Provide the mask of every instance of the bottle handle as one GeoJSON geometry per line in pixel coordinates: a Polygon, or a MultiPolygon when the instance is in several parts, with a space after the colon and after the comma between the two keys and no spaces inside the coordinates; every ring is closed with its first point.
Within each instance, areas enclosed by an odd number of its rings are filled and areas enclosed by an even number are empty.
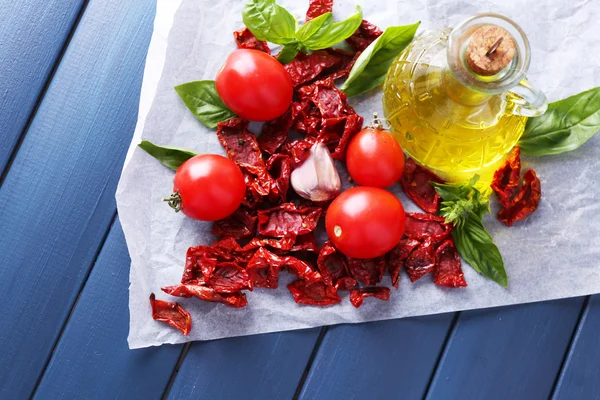
{"type": "Polygon", "coordinates": [[[532,85],[528,80],[524,78],[520,81],[518,85],[509,90],[516,95],[512,100],[515,106],[512,112],[513,114],[527,117],[533,117],[541,115],[546,112],[548,105],[547,99],[543,93],[532,85]]]}

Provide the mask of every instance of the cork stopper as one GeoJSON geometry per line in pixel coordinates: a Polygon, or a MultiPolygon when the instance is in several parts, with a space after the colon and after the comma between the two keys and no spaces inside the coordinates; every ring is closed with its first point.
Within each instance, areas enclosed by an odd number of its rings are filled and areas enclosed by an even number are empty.
{"type": "Polygon", "coordinates": [[[469,68],[474,72],[482,76],[491,76],[496,74],[506,67],[513,59],[515,52],[515,44],[511,35],[504,29],[495,25],[485,25],[475,31],[472,35],[469,41],[466,57],[469,68]]]}

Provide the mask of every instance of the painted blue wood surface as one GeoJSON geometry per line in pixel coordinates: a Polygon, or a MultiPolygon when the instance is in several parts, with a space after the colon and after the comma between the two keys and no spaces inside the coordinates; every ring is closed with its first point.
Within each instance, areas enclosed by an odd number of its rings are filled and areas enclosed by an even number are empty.
{"type": "Polygon", "coordinates": [[[29,117],[33,111],[54,66],[58,59],[83,4],[85,0],[48,0],[44,1],[34,0],[0,0],[0,152],[0,175],[4,169],[29,117]]]}
{"type": "Polygon", "coordinates": [[[551,394],[565,354],[567,350],[585,298],[572,298],[563,300],[483,310],[472,311],[461,313],[449,340],[426,398],[433,400],[438,399],[524,399],[528,400],[547,399],[551,394]]]}
{"type": "Polygon", "coordinates": [[[0,399],[26,398],[33,389],[92,264],[115,213],[114,195],[123,160],[134,130],[143,66],[152,29],[155,0],[91,0],[27,134],[0,191],[0,301],[5,311],[0,331],[0,399]]]}
{"type": "Polygon", "coordinates": [[[566,399],[600,399],[600,294],[591,297],[584,311],[567,358],[556,387],[553,398],[557,400],[566,399]]]}
{"type": "Polygon", "coordinates": [[[127,338],[129,323],[128,301],[129,269],[130,260],[121,227],[117,219],[111,231],[77,303],[35,394],[35,399],[88,399],[101,397],[105,399],[159,399],[165,390],[183,347],[170,345],[130,351],[127,345],[127,338]]]}
{"type": "Polygon", "coordinates": [[[319,334],[319,329],[306,330],[249,336],[204,342],[193,343],[180,368],[169,394],[169,399],[177,400],[184,399],[291,399],[294,395],[319,334]]]}
{"type": "Polygon", "coordinates": [[[301,399],[380,399],[391,398],[414,399],[422,398],[427,389],[428,384],[450,328],[454,313],[433,316],[385,321],[356,325],[343,325],[329,328],[318,351],[300,396],[301,399]]]}

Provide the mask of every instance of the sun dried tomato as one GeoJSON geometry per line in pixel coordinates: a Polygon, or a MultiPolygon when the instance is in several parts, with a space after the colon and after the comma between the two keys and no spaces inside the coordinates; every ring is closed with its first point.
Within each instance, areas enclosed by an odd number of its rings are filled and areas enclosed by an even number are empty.
{"type": "MultiPolygon", "coordinates": [[[[205,276],[210,276],[214,271],[218,262],[224,258],[219,251],[214,249],[209,246],[197,246],[188,248],[186,255],[186,262],[183,275],[181,282],[186,283],[190,281],[196,281],[203,278],[205,276]]],[[[231,261],[233,258],[226,259],[226,261],[231,261]]]]}
{"type": "Polygon", "coordinates": [[[333,4],[333,0],[310,0],[308,9],[306,15],[306,22],[328,12],[332,12],[333,4]]]}
{"type": "Polygon", "coordinates": [[[163,322],[181,331],[183,335],[187,336],[191,330],[192,323],[190,314],[177,303],[160,300],[156,300],[153,292],[150,296],[150,302],[152,310],[152,319],[163,322]]]}
{"type": "Polygon", "coordinates": [[[391,293],[390,289],[386,287],[366,287],[362,288],[355,289],[350,292],[350,301],[354,307],[359,308],[362,304],[365,298],[369,297],[373,297],[384,301],[388,301],[390,297],[391,293]]]}
{"type": "Polygon", "coordinates": [[[169,295],[188,298],[193,297],[209,302],[215,302],[222,303],[233,308],[240,308],[247,305],[246,294],[239,292],[235,293],[223,294],[218,293],[215,289],[196,283],[188,283],[174,286],[164,287],[161,290],[169,295]]]}
{"type": "Polygon", "coordinates": [[[321,79],[329,78],[330,77],[335,80],[336,79],[347,77],[350,73],[356,61],[362,52],[347,51],[343,49],[337,48],[329,48],[324,50],[325,51],[342,59],[342,61],[338,68],[334,69],[333,72],[328,73],[323,75],[321,79]]]}
{"type": "Polygon", "coordinates": [[[358,281],[366,285],[374,285],[380,282],[385,271],[386,265],[386,259],[384,255],[373,259],[362,259],[348,258],[348,268],[350,275],[358,281]]]}
{"type": "Polygon", "coordinates": [[[320,251],[317,261],[317,265],[323,279],[324,283],[339,290],[348,290],[355,286],[356,286],[356,280],[349,275],[346,257],[342,254],[332,245],[330,241],[326,241],[320,251]]]}
{"type": "Polygon", "coordinates": [[[461,266],[460,258],[452,240],[446,240],[436,249],[436,262],[434,274],[434,283],[438,285],[454,288],[467,286],[461,266]]]}
{"type": "Polygon", "coordinates": [[[217,266],[213,274],[206,279],[206,285],[212,288],[219,293],[235,293],[244,290],[252,290],[253,288],[252,283],[245,269],[233,262],[220,262],[217,266]]]}
{"type": "Polygon", "coordinates": [[[332,78],[328,78],[303,87],[296,89],[301,101],[309,100],[319,109],[322,118],[336,118],[346,115],[355,114],[354,109],[348,105],[346,94],[337,89],[332,78]]]}
{"type": "Polygon", "coordinates": [[[253,252],[241,247],[237,241],[232,237],[225,237],[220,240],[213,243],[210,247],[215,250],[220,251],[223,260],[231,260],[235,261],[238,265],[243,266],[247,263],[252,256],[253,252]]]}
{"type": "Polygon", "coordinates": [[[534,170],[530,169],[525,172],[523,179],[523,183],[516,196],[511,200],[509,204],[503,206],[498,215],[498,219],[510,227],[514,222],[525,219],[535,211],[539,205],[541,198],[541,183],[534,170]]]}
{"type": "Polygon", "coordinates": [[[452,230],[452,225],[444,223],[446,218],[430,214],[416,213],[406,213],[405,230],[404,234],[411,239],[417,239],[421,240],[426,238],[431,237],[433,243],[439,242],[447,238],[450,234],[452,230]]]}
{"type": "Polygon", "coordinates": [[[326,306],[336,304],[341,302],[341,299],[334,288],[332,288],[321,281],[309,283],[301,279],[288,284],[288,289],[292,294],[296,303],[321,306],[326,306]]]}
{"type": "Polygon", "coordinates": [[[495,172],[491,186],[500,201],[501,205],[508,205],[518,189],[520,175],[521,171],[520,152],[520,147],[516,146],[511,152],[503,166],[495,172]]]}
{"type": "Polygon", "coordinates": [[[262,51],[268,54],[272,53],[271,52],[267,44],[267,42],[258,40],[246,26],[244,28],[234,32],[234,38],[239,49],[254,49],[262,51]]]}
{"type": "Polygon", "coordinates": [[[418,165],[410,157],[406,161],[403,175],[400,182],[406,195],[421,208],[428,213],[435,214],[438,212],[440,197],[433,186],[430,182],[444,183],[443,180],[428,170],[418,165]]]}
{"type": "Polygon", "coordinates": [[[290,251],[291,252],[298,252],[303,251],[315,253],[319,253],[319,248],[313,233],[301,235],[296,238],[296,239],[290,251]]]}
{"type": "Polygon", "coordinates": [[[332,159],[345,160],[346,147],[350,141],[362,128],[363,122],[363,118],[357,114],[353,114],[339,119],[329,119],[324,121],[322,134],[319,140],[326,142],[331,152],[332,159]],[[335,133],[334,140],[331,141],[331,133],[335,133]],[[331,120],[332,124],[329,123],[331,120]]]}
{"type": "Polygon", "coordinates": [[[256,251],[252,258],[248,263],[246,270],[255,287],[274,288],[278,288],[278,278],[280,269],[285,267],[291,272],[303,279],[312,282],[322,279],[319,273],[312,269],[310,265],[292,256],[280,256],[262,247],[256,251]]]}
{"type": "Polygon", "coordinates": [[[212,233],[215,235],[220,237],[229,236],[233,237],[237,239],[253,236],[256,232],[258,218],[255,211],[250,211],[247,207],[242,206],[234,212],[235,213],[224,219],[214,222],[212,228],[212,233]]]}
{"type": "Polygon", "coordinates": [[[258,247],[269,247],[273,249],[277,249],[287,251],[291,250],[294,245],[296,238],[292,237],[275,238],[269,237],[257,236],[242,248],[247,251],[260,248],[258,247]]]}
{"type": "Polygon", "coordinates": [[[405,262],[409,255],[420,243],[418,240],[410,239],[403,239],[386,255],[387,261],[388,271],[390,275],[392,284],[398,290],[399,282],[400,272],[405,262]]]}
{"type": "Polygon", "coordinates": [[[328,49],[316,51],[310,54],[299,53],[293,61],[283,66],[290,76],[294,87],[306,84],[317,79],[322,79],[330,76],[334,79],[341,78],[344,74],[339,71],[345,71],[348,64],[353,60],[353,52],[349,57],[347,53],[331,51],[328,49]]]}
{"type": "Polygon", "coordinates": [[[405,262],[405,267],[412,283],[413,282],[430,273],[434,270],[435,262],[435,254],[434,245],[430,237],[418,246],[410,253],[405,262]]]}
{"type": "Polygon", "coordinates": [[[287,193],[290,185],[291,167],[290,158],[288,155],[280,154],[275,154],[269,158],[266,164],[267,168],[273,179],[271,190],[269,194],[269,200],[274,204],[279,204],[285,202],[287,197],[287,193]]]}
{"type": "Polygon", "coordinates": [[[365,20],[363,20],[361,25],[354,34],[347,39],[346,40],[353,49],[357,51],[363,51],[376,39],[384,32],[381,29],[365,20]]]}
{"type": "Polygon", "coordinates": [[[286,141],[288,136],[288,133],[293,124],[297,114],[298,114],[302,107],[299,103],[292,103],[289,109],[281,116],[272,120],[265,122],[262,128],[260,136],[256,139],[261,150],[270,155],[276,154],[277,152],[286,141]]]}
{"type": "Polygon", "coordinates": [[[288,142],[282,147],[282,152],[290,156],[291,168],[294,169],[305,161],[309,154],[310,150],[316,141],[316,137],[312,137],[304,140],[296,140],[292,142],[288,142]]]}
{"type": "Polygon", "coordinates": [[[321,209],[316,207],[306,207],[298,208],[292,203],[285,203],[270,209],[258,211],[258,233],[265,236],[276,237],[294,237],[312,232],[316,227],[321,213],[321,209]]]}

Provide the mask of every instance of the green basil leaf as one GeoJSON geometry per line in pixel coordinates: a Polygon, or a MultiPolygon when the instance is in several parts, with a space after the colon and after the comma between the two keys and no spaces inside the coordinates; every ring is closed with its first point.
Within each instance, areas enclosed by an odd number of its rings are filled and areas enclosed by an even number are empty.
{"type": "Polygon", "coordinates": [[[149,141],[143,140],[138,146],[155,158],[165,166],[175,171],[186,161],[198,154],[193,151],[181,148],[168,146],[159,146],[154,144],[149,141]]]}
{"type": "Polygon", "coordinates": [[[500,252],[489,233],[485,230],[481,218],[472,212],[462,225],[455,227],[452,232],[455,244],[460,254],[466,262],[470,264],[476,271],[504,287],[508,287],[508,278],[504,267],[504,263],[500,252]]]}
{"type": "Polygon", "coordinates": [[[277,58],[278,61],[282,64],[286,64],[294,60],[295,57],[299,51],[297,43],[291,43],[286,45],[285,45],[279,54],[277,58]]]}
{"type": "Polygon", "coordinates": [[[394,58],[412,41],[420,22],[410,25],[388,27],[383,34],[367,47],[358,58],[352,69],[348,78],[345,82],[341,89],[349,96],[354,96],[368,91],[382,84],[385,78],[388,69],[394,58]]]}
{"type": "Polygon", "coordinates": [[[362,22],[362,9],[357,5],[355,13],[346,19],[337,23],[333,23],[333,16],[329,13],[324,14],[308,22],[301,27],[296,35],[298,39],[308,50],[318,50],[328,48],[346,39],[356,32],[362,22]],[[315,28],[313,25],[319,25],[319,28],[315,28]],[[307,32],[301,32],[304,28],[307,32]],[[308,24],[309,28],[305,28],[308,24]]]}
{"type": "Polygon", "coordinates": [[[551,155],[571,151],[582,145],[600,129],[600,87],[598,87],[550,104],[547,111],[543,115],[529,119],[523,135],[518,143],[523,153],[536,156],[551,155]]]}
{"type": "Polygon", "coordinates": [[[275,0],[248,0],[246,3],[242,13],[244,23],[257,39],[283,45],[287,44],[295,40],[296,27],[297,23],[296,18],[284,8],[278,5],[275,0]]]}
{"type": "Polygon", "coordinates": [[[174,88],[187,107],[194,115],[198,120],[211,129],[215,128],[219,122],[225,121],[237,115],[227,108],[217,93],[214,81],[208,80],[185,83],[174,88]]]}

